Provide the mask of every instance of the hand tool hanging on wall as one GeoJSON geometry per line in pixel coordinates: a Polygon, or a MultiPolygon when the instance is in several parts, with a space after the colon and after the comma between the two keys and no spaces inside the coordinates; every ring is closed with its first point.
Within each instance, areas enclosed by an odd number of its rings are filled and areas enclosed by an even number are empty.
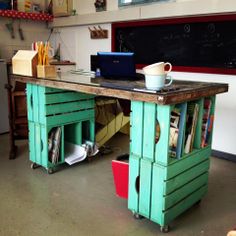
{"type": "Polygon", "coordinates": [[[14,39],[15,37],[13,23],[15,22],[13,20],[9,23],[5,24],[6,27],[10,33],[11,34],[11,38],[14,39]]]}
{"type": "Polygon", "coordinates": [[[23,42],[24,39],[23,30],[21,28],[21,20],[19,20],[19,24],[18,31],[20,38],[23,42]]]}

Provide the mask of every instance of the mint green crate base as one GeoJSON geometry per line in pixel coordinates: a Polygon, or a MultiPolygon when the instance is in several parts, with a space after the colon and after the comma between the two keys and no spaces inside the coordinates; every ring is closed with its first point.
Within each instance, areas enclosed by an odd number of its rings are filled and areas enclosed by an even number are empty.
{"type": "Polygon", "coordinates": [[[85,141],[83,140],[88,140],[94,142],[95,138],[94,132],[95,128],[95,123],[94,119],[89,119],[91,120],[82,121],[70,124],[65,125],[53,126],[46,126],[39,123],[33,122],[28,121],[29,127],[29,146],[30,160],[33,164],[32,169],[35,163],[36,164],[45,168],[48,170],[52,170],[59,165],[65,162],[65,141],[74,144],[80,145],[85,141]],[[51,162],[48,157],[48,138],[50,130],[55,127],[61,127],[62,131],[61,135],[60,150],[59,161],[55,164],[51,162]]]}
{"type": "Polygon", "coordinates": [[[42,166],[47,169],[54,167],[62,163],[64,163],[64,139],[62,138],[64,135],[64,128],[65,127],[61,126],[62,130],[61,137],[60,147],[59,162],[56,164],[52,164],[48,159],[48,135],[50,131],[53,127],[41,125],[41,124],[33,122],[28,122],[29,128],[29,147],[30,161],[31,161],[36,164],[42,166]]]}
{"type": "Polygon", "coordinates": [[[143,216],[163,226],[167,225],[175,218],[190,207],[195,203],[202,199],[207,190],[209,163],[209,158],[211,150],[210,147],[209,147],[195,151],[181,159],[167,166],[162,165],[140,158],[135,155],[130,155],[129,182],[129,186],[128,207],[132,212],[143,216]]]}
{"type": "Polygon", "coordinates": [[[85,94],[72,91],[68,91],[57,89],[49,88],[42,86],[30,84],[27,84],[27,100],[28,120],[50,126],[55,126],[89,119],[95,116],[94,108],[95,106],[94,95],[85,94]]]}

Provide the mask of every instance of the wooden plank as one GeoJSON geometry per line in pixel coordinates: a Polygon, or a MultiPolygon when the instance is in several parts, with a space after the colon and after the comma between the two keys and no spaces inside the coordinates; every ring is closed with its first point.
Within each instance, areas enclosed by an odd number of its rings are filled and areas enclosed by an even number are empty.
{"type": "MultiPolygon", "coordinates": [[[[78,91],[83,93],[87,93],[96,95],[113,97],[146,102],[151,102],[162,105],[173,104],[179,103],[201,98],[201,97],[212,96],[219,93],[223,93],[228,91],[228,84],[212,83],[185,81],[179,81],[175,80],[169,88],[171,89],[162,92],[156,93],[147,93],[130,90],[131,91],[116,89],[105,88],[99,85],[103,81],[102,77],[101,79],[96,78],[96,82],[85,76],[81,75],[72,75],[64,73],[66,74],[59,80],[55,79],[51,80],[47,79],[41,79],[24,76],[16,75],[11,75],[11,79],[17,81],[25,83],[32,83],[44,86],[62,89],[74,91],[78,91]],[[86,85],[84,81],[88,81],[86,85]],[[83,80],[83,83],[78,82],[83,80]]],[[[130,85],[131,81],[125,81],[130,85]]],[[[140,80],[137,86],[140,87],[140,80]]],[[[143,87],[145,86],[143,80],[143,87]]]]}
{"type": "Polygon", "coordinates": [[[143,102],[131,101],[131,119],[131,133],[130,135],[131,139],[130,148],[130,152],[140,157],[142,156],[143,140],[143,125],[144,108],[144,104],[143,102]]]}
{"type": "Polygon", "coordinates": [[[40,146],[41,159],[41,163],[37,163],[39,164],[46,168],[50,167],[49,166],[48,153],[48,132],[50,128],[43,125],[38,125],[40,126],[40,130],[41,136],[40,143],[39,147],[40,146]]]}
{"type": "Polygon", "coordinates": [[[57,114],[70,112],[83,110],[85,109],[89,109],[94,108],[95,105],[94,100],[86,100],[82,101],[78,101],[65,103],[60,103],[47,105],[45,106],[46,110],[46,116],[51,115],[55,115],[57,114]]]}
{"type": "Polygon", "coordinates": [[[29,158],[32,162],[36,162],[35,155],[35,145],[36,147],[35,140],[35,127],[33,122],[28,122],[29,132],[29,158]]]}
{"type": "Polygon", "coordinates": [[[149,161],[144,159],[141,159],[140,166],[140,181],[139,208],[139,213],[147,218],[150,218],[151,197],[152,185],[152,162],[149,161]]]}
{"type": "Polygon", "coordinates": [[[30,84],[28,84],[26,85],[27,95],[27,116],[29,121],[33,121],[33,106],[32,101],[33,97],[31,96],[33,96],[32,87],[34,85],[30,84]]]}
{"type": "Polygon", "coordinates": [[[69,92],[56,93],[48,94],[44,95],[46,96],[46,104],[50,104],[59,103],[68,102],[84,100],[93,98],[95,96],[83,93],[73,92],[67,91],[69,92]]]}
{"type": "Polygon", "coordinates": [[[46,124],[46,107],[45,103],[46,104],[45,96],[44,92],[45,94],[45,87],[39,86],[38,87],[38,96],[40,97],[39,101],[39,105],[38,107],[34,107],[34,109],[38,109],[39,111],[39,122],[42,124],[46,124]]]}
{"type": "Polygon", "coordinates": [[[40,98],[39,100],[38,90],[38,86],[33,86],[32,89],[33,97],[32,101],[33,107],[33,121],[35,122],[39,122],[39,111],[38,109],[41,97],[40,98]]]}
{"type": "Polygon", "coordinates": [[[211,148],[209,147],[205,147],[207,148],[195,150],[183,158],[176,161],[170,165],[164,170],[166,171],[165,176],[165,180],[167,180],[176,176],[198,164],[204,161],[209,159],[211,152],[211,148]]]}
{"type": "Polygon", "coordinates": [[[144,158],[150,161],[154,161],[154,150],[155,146],[156,128],[156,104],[152,103],[144,103],[144,112],[143,135],[143,158],[144,158]]]}
{"type": "Polygon", "coordinates": [[[47,118],[46,125],[53,126],[57,126],[71,123],[76,122],[84,121],[86,120],[93,119],[95,115],[93,109],[89,109],[91,110],[87,110],[75,112],[70,113],[62,114],[55,116],[51,116],[47,118]]]}
{"type": "Polygon", "coordinates": [[[164,203],[163,210],[167,210],[169,208],[173,206],[180,201],[189,195],[193,192],[194,192],[198,189],[204,185],[207,185],[208,179],[208,172],[206,172],[189,182],[187,184],[180,188],[168,195],[164,196],[164,203]]]}
{"type": "Polygon", "coordinates": [[[128,189],[128,209],[132,211],[133,212],[138,213],[139,198],[140,178],[140,159],[138,158],[136,158],[131,154],[129,158],[129,184],[128,189]]]}
{"type": "Polygon", "coordinates": [[[169,162],[169,134],[170,120],[170,116],[172,107],[170,106],[157,106],[157,119],[159,123],[160,127],[160,137],[158,142],[156,145],[155,158],[155,162],[165,165],[167,165],[169,162]]]}
{"type": "Polygon", "coordinates": [[[34,131],[34,135],[35,143],[34,141],[35,147],[34,146],[35,151],[34,153],[35,155],[35,163],[39,164],[40,166],[42,163],[41,147],[41,132],[40,125],[38,123],[34,123],[35,128],[34,131]]]}
{"type": "Polygon", "coordinates": [[[172,208],[163,213],[163,214],[162,218],[160,222],[156,222],[158,223],[162,226],[167,225],[174,219],[198,201],[203,198],[207,191],[207,185],[205,185],[190,195],[172,208]]]}
{"type": "Polygon", "coordinates": [[[168,194],[172,192],[177,189],[186,184],[195,178],[196,178],[200,175],[208,171],[209,169],[209,163],[210,163],[209,159],[206,160],[197,165],[192,167],[186,171],[181,173],[182,174],[178,175],[174,178],[170,179],[167,181],[166,181],[164,189],[164,194],[168,194]]]}
{"type": "Polygon", "coordinates": [[[152,183],[151,203],[151,210],[150,219],[153,221],[158,223],[162,221],[162,211],[164,207],[164,197],[163,199],[164,193],[164,186],[165,182],[164,181],[165,172],[166,167],[160,166],[162,165],[153,164],[152,183]]]}
{"type": "Polygon", "coordinates": [[[64,126],[64,137],[65,141],[71,143],[81,145],[82,143],[82,122],[79,122],[75,123],[67,125],[64,126]]]}

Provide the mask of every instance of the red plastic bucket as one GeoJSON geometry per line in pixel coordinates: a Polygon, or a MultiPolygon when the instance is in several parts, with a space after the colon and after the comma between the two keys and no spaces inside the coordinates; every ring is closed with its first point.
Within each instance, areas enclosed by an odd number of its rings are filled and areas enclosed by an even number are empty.
{"type": "Polygon", "coordinates": [[[129,155],[127,154],[125,154],[118,157],[117,156],[117,160],[112,160],[112,167],[114,182],[117,196],[118,196],[122,198],[128,199],[128,183],[129,169],[129,165],[128,161],[129,155]]]}

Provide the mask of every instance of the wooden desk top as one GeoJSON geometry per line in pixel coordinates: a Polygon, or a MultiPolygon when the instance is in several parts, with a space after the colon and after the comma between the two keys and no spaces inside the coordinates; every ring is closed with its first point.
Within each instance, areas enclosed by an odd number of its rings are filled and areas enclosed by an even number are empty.
{"type": "Polygon", "coordinates": [[[106,80],[103,78],[91,78],[87,76],[75,74],[67,73],[59,73],[57,78],[53,79],[41,79],[25,76],[15,75],[11,75],[11,79],[25,83],[30,83],[49,87],[69,90],[87,93],[96,95],[120,98],[124,99],[151,102],[162,105],[173,104],[200,98],[226,92],[228,91],[228,84],[216,83],[195,82],[191,81],[182,81],[174,80],[171,86],[169,86],[162,90],[154,93],[151,91],[134,91],[133,87],[137,89],[145,90],[145,85],[144,80],[136,81],[133,82],[129,81],[116,81],[106,80]],[[119,89],[121,88],[112,89],[114,88],[107,88],[100,84],[105,82],[122,85],[125,88],[119,89]],[[127,84],[127,88],[125,87],[127,84]]]}

